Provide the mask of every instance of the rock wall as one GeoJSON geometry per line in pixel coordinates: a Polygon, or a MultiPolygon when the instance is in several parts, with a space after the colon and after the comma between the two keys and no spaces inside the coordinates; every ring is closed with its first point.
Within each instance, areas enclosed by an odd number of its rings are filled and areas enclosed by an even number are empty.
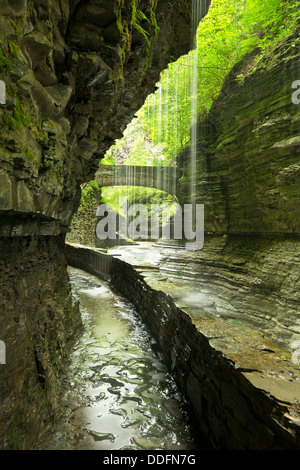
{"type": "Polygon", "coordinates": [[[292,341],[300,339],[299,296],[300,170],[299,164],[300,150],[300,106],[292,102],[293,82],[299,78],[299,53],[300,43],[298,30],[257,62],[258,50],[252,51],[230,72],[217,99],[208,115],[197,123],[197,172],[195,186],[192,185],[190,149],[186,149],[176,160],[183,172],[179,187],[181,204],[191,202],[192,197],[205,206],[205,242],[202,251],[178,260],[171,255],[165,262],[168,274],[176,276],[176,270],[184,276],[198,278],[198,290],[208,288],[214,295],[220,312],[248,322],[289,349],[292,341]]]}
{"type": "Polygon", "coordinates": [[[49,430],[49,425],[59,414],[61,405],[62,377],[70,349],[81,330],[81,318],[78,306],[72,299],[66,267],[66,259],[64,253],[64,237],[25,237],[20,240],[16,238],[0,239],[1,253],[0,303],[1,309],[0,330],[2,339],[6,346],[6,364],[0,365],[0,449],[34,449],[37,438],[49,430]]]}
{"type": "Polygon", "coordinates": [[[300,181],[300,171],[299,167],[300,145],[299,127],[300,123],[300,106],[292,103],[292,83],[299,78],[299,57],[300,43],[299,29],[271,52],[263,56],[261,62],[255,63],[259,51],[254,50],[232,69],[227,78],[220,93],[207,117],[197,124],[197,171],[195,187],[191,189],[191,161],[189,147],[176,159],[184,174],[181,180],[181,200],[189,203],[192,195],[196,197],[197,203],[205,203],[205,225],[207,233],[260,235],[269,234],[287,234],[300,235],[300,194],[298,190],[300,181]]]}
{"type": "Polygon", "coordinates": [[[221,319],[204,312],[200,313],[188,307],[180,307],[179,302],[175,300],[183,282],[172,283],[156,268],[132,264],[117,258],[112,259],[112,283],[116,289],[132,302],[153,335],[168,367],[182,392],[190,403],[192,420],[196,426],[199,444],[205,435],[214,449],[248,450],[268,450],[299,449],[300,443],[299,425],[300,411],[298,400],[300,389],[299,368],[294,367],[287,352],[266,339],[255,330],[232,325],[221,319]],[[272,349],[274,354],[267,354],[272,349]]]}
{"type": "Polygon", "coordinates": [[[81,203],[78,210],[74,215],[66,237],[66,242],[71,243],[76,243],[89,246],[91,247],[96,246],[96,232],[95,230],[97,222],[96,214],[101,201],[102,193],[101,189],[92,181],[82,191],[81,203]]]}
{"type": "Polygon", "coordinates": [[[68,263],[72,266],[86,271],[101,278],[102,279],[109,280],[111,276],[112,257],[106,253],[102,253],[97,250],[90,247],[82,246],[78,245],[66,244],[65,252],[68,263]]]}
{"type": "Polygon", "coordinates": [[[213,315],[244,322],[262,333],[290,351],[292,343],[300,339],[299,296],[299,264],[300,260],[299,251],[299,239],[292,237],[275,237],[263,238],[258,236],[244,235],[219,236],[215,235],[206,235],[203,249],[197,252],[182,251],[167,254],[162,260],[161,267],[162,274],[178,282],[179,279],[193,283],[195,292],[204,292],[210,300],[210,305],[206,307],[213,315]]]}
{"type": "MultiPolygon", "coordinates": [[[[5,84],[6,94],[0,105],[0,232],[2,276],[1,293],[3,310],[0,326],[0,340],[5,342],[7,349],[7,365],[0,364],[1,398],[0,424],[1,422],[1,448],[33,448],[39,435],[54,418],[59,394],[61,375],[71,340],[75,336],[78,321],[71,299],[63,247],[64,235],[80,202],[80,188],[83,183],[92,180],[99,162],[107,150],[122,133],[149,93],[153,91],[161,71],[169,62],[190,49],[192,1],[139,0],[2,0],[0,7],[0,84],[5,84]]],[[[203,0],[202,16],[206,13],[210,1],[203,0]]]]}

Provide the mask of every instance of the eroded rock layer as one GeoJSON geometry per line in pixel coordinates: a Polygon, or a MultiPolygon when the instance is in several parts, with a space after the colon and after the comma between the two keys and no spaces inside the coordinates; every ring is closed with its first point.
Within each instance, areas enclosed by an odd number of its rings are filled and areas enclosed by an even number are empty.
{"type": "MultiPolygon", "coordinates": [[[[0,7],[0,78],[1,90],[7,92],[1,97],[0,114],[1,124],[0,147],[0,232],[2,277],[0,339],[5,343],[7,351],[6,365],[1,364],[0,437],[0,448],[29,449],[34,448],[38,436],[54,418],[57,411],[61,367],[80,323],[71,300],[63,248],[64,234],[80,201],[80,185],[92,179],[99,162],[116,138],[120,136],[149,93],[153,91],[162,68],[190,49],[192,1],[139,0],[2,0],[0,7]]],[[[206,12],[209,2],[204,0],[202,15],[206,12]]]]}
{"type": "Polygon", "coordinates": [[[177,158],[178,164],[182,168],[184,175],[180,182],[182,201],[191,202],[191,198],[195,196],[197,203],[205,203],[205,229],[207,233],[262,235],[287,234],[300,235],[300,195],[299,191],[300,175],[299,159],[300,155],[300,106],[293,103],[292,98],[294,81],[299,79],[299,57],[300,43],[299,29],[268,54],[261,56],[261,60],[257,63],[258,50],[253,51],[234,67],[223,84],[223,88],[207,117],[200,121],[197,126],[197,152],[196,177],[191,177],[192,165],[189,147],[177,158]]]}
{"type": "Polygon", "coordinates": [[[191,416],[196,424],[197,436],[200,446],[204,435],[209,440],[213,448],[219,449],[250,450],[268,450],[299,449],[300,440],[299,429],[299,403],[298,399],[300,390],[299,369],[291,360],[291,355],[255,329],[231,319],[214,315],[209,308],[211,301],[210,297],[203,292],[192,289],[179,278],[174,282],[165,277],[158,267],[132,259],[128,262],[125,251],[123,260],[121,255],[112,259],[112,282],[116,289],[132,302],[155,338],[166,362],[180,389],[191,405],[191,416]]]}
{"type": "MultiPolygon", "coordinates": [[[[17,231],[18,235],[45,234],[56,234],[67,229],[79,200],[79,184],[91,180],[99,162],[107,150],[122,133],[149,93],[153,92],[161,71],[170,62],[189,50],[192,36],[191,23],[192,0],[170,2],[163,0],[144,1],[92,0],[18,1],[6,0],[0,5],[0,40],[1,44],[0,79],[6,83],[6,105],[0,107],[2,129],[0,144],[1,171],[0,176],[0,211],[9,216],[21,213],[27,215],[28,223],[15,223],[13,218],[0,228],[2,236],[10,236],[17,231]]],[[[209,1],[203,1],[203,16],[207,10],[209,1]]]]}
{"type": "Polygon", "coordinates": [[[245,320],[289,349],[293,341],[300,340],[299,299],[300,172],[299,160],[300,156],[300,105],[296,105],[292,99],[294,81],[299,79],[299,29],[258,62],[259,50],[254,50],[232,69],[219,96],[208,115],[197,124],[197,144],[196,179],[191,176],[192,167],[190,148],[186,149],[177,159],[183,173],[179,187],[181,192],[180,200],[189,204],[193,199],[205,205],[205,226],[206,238],[203,249],[195,255],[186,253],[182,260],[171,256],[166,263],[169,275],[181,274],[198,280],[200,289],[209,289],[218,299],[217,303],[220,313],[245,320]]]}
{"type": "Polygon", "coordinates": [[[60,411],[61,403],[62,377],[70,349],[81,330],[81,317],[78,305],[72,299],[66,267],[63,237],[20,238],[0,239],[1,251],[0,305],[1,311],[0,326],[1,336],[6,346],[6,364],[1,364],[0,375],[0,441],[2,449],[33,449],[38,436],[49,430],[49,425],[60,411]]]}

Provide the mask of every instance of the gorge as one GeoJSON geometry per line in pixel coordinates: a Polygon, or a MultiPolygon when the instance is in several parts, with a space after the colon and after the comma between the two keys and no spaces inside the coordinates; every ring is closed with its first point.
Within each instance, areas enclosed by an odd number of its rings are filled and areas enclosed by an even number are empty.
{"type": "MultiPolygon", "coordinates": [[[[292,84],[299,79],[299,31],[299,26],[257,64],[255,48],[231,69],[208,115],[197,117],[195,161],[190,160],[191,150],[188,145],[176,156],[178,200],[181,204],[189,203],[192,194],[194,202],[205,205],[205,240],[203,249],[195,252],[158,245],[159,263],[127,260],[125,251],[112,250],[109,260],[111,282],[136,308],[156,339],[166,362],[183,394],[190,400],[200,430],[216,449],[300,449],[300,367],[292,345],[300,340],[299,297],[299,200],[300,106],[292,101],[292,84]],[[195,297],[191,299],[185,291],[186,281],[190,282],[195,297]]],[[[170,63],[190,50],[192,32],[208,11],[210,1],[197,1],[199,8],[195,24],[191,0],[166,1],[102,0],[4,0],[0,7],[0,78],[6,85],[6,104],[0,104],[1,124],[0,147],[0,186],[1,300],[0,339],[6,346],[6,364],[0,364],[0,448],[5,449],[34,449],[37,441],[47,434],[59,417],[64,371],[73,346],[82,333],[80,306],[73,298],[67,270],[69,264],[100,275],[89,263],[97,253],[92,245],[90,254],[64,242],[72,220],[79,206],[82,185],[94,179],[101,160],[156,86],[160,73],[170,63]]]]}

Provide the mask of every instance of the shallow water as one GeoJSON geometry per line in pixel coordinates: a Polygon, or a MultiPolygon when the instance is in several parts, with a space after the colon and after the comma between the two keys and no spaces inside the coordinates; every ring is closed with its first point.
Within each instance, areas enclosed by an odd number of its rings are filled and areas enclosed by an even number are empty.
{"type": "Polygon", "coordinates": [[[145,449],[150,450],[197,450],[189,428],[183,402],[159,355],[155,351],[155,342],[150,336],[131,305],[112,291],[108,283],[77,269],[69,268],[69,274],[74,296],[79,299],[84,323],[84,333],[73,352],[68,376],[66,380],[69,389],[62,403],[65,411],[62,421],[58,424],[55,432],[43,445],[43,449],[122,450],[126,449],[139,450],[145,449]]]}

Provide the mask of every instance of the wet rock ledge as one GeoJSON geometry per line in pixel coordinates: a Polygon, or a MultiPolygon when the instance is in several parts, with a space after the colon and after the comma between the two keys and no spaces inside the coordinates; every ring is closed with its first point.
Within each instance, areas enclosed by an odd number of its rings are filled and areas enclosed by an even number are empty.
{"type": "MultiPolygon", "coordinates": [[[[175,279],[171,280],[161,272],[158,266],[152,263],[126,257],[121,254],[108,256],[110,265],[109,272],[112,284],[116,290],[133,304],[155,339],[167,365],[182,393],[190,404],[193,423],[199,432],[199,445],[203,436],[209,439],[211,446],[216,449],[249,450],[287,450],[300,448],[300,406],[299,402],[300,390],[300,367],[293,363],[291,353],[245,322],[215,316],[209,313],[209,309],[197,302],[188,303],[186,285],[175,279]]],[[[101,262],[105,269],[107,264],[103,263],[105,255],[87,247],[67,245],[66,253],[69,264],[101,276],[101,262]]]]}
{"type": "Polygon", "coordinates": [[[292,363],[291,354],[244,323],[235,324],[221,318],[201,312],[190,306],[183,306],[182,302],[173,300],[180,292],[182,285],[171,282],[162,276],[158,268],[146,265],[138,266],[118,258],[112,258],[112,283],[120,293],[132,302],[155,338],[167,364],[182,392],[191,404],[197,427],[200,433],[208,437],[215,449],[258,450],[267,450],[300,449],[300,386],[299,373],[300,367],[292,363]]]}

